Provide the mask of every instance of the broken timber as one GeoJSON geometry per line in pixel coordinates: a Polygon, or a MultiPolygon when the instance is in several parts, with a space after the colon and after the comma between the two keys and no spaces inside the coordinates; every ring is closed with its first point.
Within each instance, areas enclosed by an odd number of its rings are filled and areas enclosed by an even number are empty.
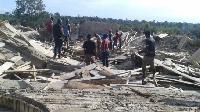
{"type": "Polygon", "coordinates": [[[83,72],[86,70],[91,70],[95,68],[96,68],[97,65],[95,64],[90,64],[90,65],[83,67],[80,68],[82,69],[78,69],[70,73],[63,73],[60,77],[61,80],[66,80],[74,77],[78,75],[78,76],[83,72]]]}
{"type": "Polygon", "coordinates": [[[14,73],[27,72],[42,72],[51,71],[48,69],[36,69],[32,70],[6,70],[5,73],[14,73]]]}
{"type": "Polygon", "coordinates": [[[15,56],[9,60],[2,65],[0,67],[0,75],[4,72],[10,68],[17,62],[23,58],[20,56],[15,56]]]}
{"type": "Polygon", "coordinates": [[[170,71],[171,71],[180,75],[193,81],[200,83],[200,79],[195,77],[190,76],[181,72],[174,69],[163,64],[162,63],[160,60],[155,59],[154,62],[159,65],[170,71]]]}
{"type": "MultiPolygon", "coordinates": [[[[163,62],[157,59],[154,59],[154,63],[160,66],[161,66],[166,69],[180,75],[193,81],[200,83],[200,78],[193,77],[188,75],[176,70],[177,69],[174,69],[163,64],[161,63],[163,62]]],[[[142,56],[141,56],[137,53],[135,52],[136,55],[142,58],[142,56]]]]}

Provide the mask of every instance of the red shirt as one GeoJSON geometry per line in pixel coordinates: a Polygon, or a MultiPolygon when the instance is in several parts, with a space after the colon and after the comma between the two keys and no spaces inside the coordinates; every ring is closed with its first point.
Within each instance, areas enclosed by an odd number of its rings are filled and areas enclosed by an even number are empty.
{"type": "Polygon", "coordinates": [[[104,39],[101,44],[101,50],[102,52],[109,51],[109,49],[110,41],[108,39],[104,39]]]}
{"type": "Polygon", "coordinates": [[[53,23],[53,21],[51,20],[46,23],[47,32],[52,33],[53,23]]]}
{"type": "Polygon", "coordinates": [[[114,40],[113,38],[114,42],[118,42],[120,37],[120,34],[118,33],[116,33],[115,36],[114,40]]]}

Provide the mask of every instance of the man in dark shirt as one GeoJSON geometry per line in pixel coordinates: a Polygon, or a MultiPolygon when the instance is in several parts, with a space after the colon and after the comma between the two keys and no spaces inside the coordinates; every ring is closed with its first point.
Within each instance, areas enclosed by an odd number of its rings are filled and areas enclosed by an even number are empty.
{"type": "Polygon", "coordinates": [[[55,44],[54,51],[54,57],[53,57],[55,60],[57,53],[58,51],[58,57],[61,58],[61,53],[63,42],[63,37],[62,39],[63,35],[62,22],[62,20],[60,19],[58,19],[57,24],[56,23],[53,27],[53,35],[55,44]]]}
{"type": "Polygon", "coordinates": [[[90,38],[91,40],[91,35],[89,34],[88,33],[87,38],[88,40],[84,42],[83,46],[84,50],[84,53],[85,57],[84,55],[86,65],[88,65],[95,62],[95,56],[96,50],[96,46],[95,42],[91,41],[90,38]]]}
{"type": "Polygon", "coordinates": [[[145,54],[144,58],[143,56],[142,66],[143,78],[142,76],[143,80],[142,78],[142,84],[145,85],[146,83],[146,65],[149,64],[150,64],[150,67],[153,72],[154,82],[155,80],[155,69],[154,65],[155,49],[155,41],[153,37],[150,37],[150,32],[148,31],[145,32],[146,40],[146,48],[143,50],[138,53],[140,53],[144,52],[145,54]]]}

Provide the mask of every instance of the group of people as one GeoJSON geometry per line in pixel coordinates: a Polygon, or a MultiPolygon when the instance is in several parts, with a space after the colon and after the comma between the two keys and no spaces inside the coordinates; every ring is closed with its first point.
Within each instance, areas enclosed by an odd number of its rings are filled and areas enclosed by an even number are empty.
{"type": "MultiPolygon", "coordinates": [[[[104,66],[108,67],[109,65],[108,59],[110,52],[110,50],[114,50],[115,46],[117,46],[118,48],[118,44],[119,42],[119,48],[121,48],[121,40],[122,32],[120,35],[118,30],[117,29],[115,35],[112,34],[112,30],[110,28],[108,34],[103,34],[103,40],[98,34],[94,34],[97,39],[96,43],[90,39],[92,37],[89,33],[87,36],[87,41],[85,41],[83,45],[84,51],[84,56],[86,65],[88,65],[92,63],[95,63],[97,57],[98,58],[101,60],[102,60],[103,66],[104,66]]],[[[58,53],[58,58],[61,58],[61,53],[63,42],[69,46],[69,38],[71,29],[70,28],[69,19],[67,19],[65,24],[63,26],[61,18],[60,20],[59,18],[57,22],[54,26],[53,23],[54,18],[52,16],[51,19],[46,25],[48,34],[49,34],[49,40],[51,43],[54,38],[55,45],[54,52],[54,57],[55,59],[58,53]],[[64,40],[63,38],[64,36],[64,40]]],[[[154,64],[155,52],[155,42],[154,38],[150,36],[150,31],[146,31],[144,32],[146,39],[146,44],[144,49],[138,52],[139,54],[141,53],[145,53],[142,63],[142,72],[143,74],[142,79],[142,83],[143,85],[147,83],[146,78],[146,67],[149,63],[150,65],[151,70],[153,73],[153,77],[155,82],[155,68],[154,64]]]]}
{"type": "Polygon", "coordinates": [[[89,33],[87,36],[87,41],[85,41],[83,45],[84,51],[84,56],[86,65],[88,65],[92,63],[95,63],[96,57],[97,57],[102,60],[103,64],[103,66],[109,67],[108,66],[108,57],[110,52],[109,48],[110,42],[107,38],[108,35],[106,34],[103,35],[103,41],[101,41],[101,39],[99,35],[97,34],[95,34],[95,37],[97,37],[97,41],[95,44],[95,42],[91,40],[91,36],[89,33]]]}
{"type": "Polygon", "coordinates": [[[48,34],[49,39],[48,39],[50,43],[51,43],[53,39],[55,43],[54,52],[54,56],[53,58],[55,59],[58,53],[58,58],[61,58],[61,53],[63,44],[63,42],[65,46],[66,44],[68,48],[69,46],[69,38],[71,30],[69,22],[69,19],[67,19],[65,24],[63,26],[62,21],[61,19],[58,19],[56,24],[54,26],[53,22],[54,18],[52,16],[51,18],[46,24],[46,26],[48,34]]]}
{"type": "MultiPolygon", "coordinates": [[[[118,30],[117,29],[115,35],[112,34],[112,30],[110,28],[108,34],[104,34],[102,39],[100,36],[101,35],[95,34],[95,36],[97,39],[96,43],[92,41],[91,40],[91,35],[89,34],[88,33],[87,38],[88,40],[84,42],[83,47],[84,48],[85,60],[86,65],[88,65],[95,62],[96,58],[100,59],[101,61],[102,59],[103,65],[104,66],[108,67],[109,66],[108,59],[110,52],[110,50],[114,50],[115,45],[117,47],[118,47],[118,43],[121,37],[122,33],[120,35],[118,30]]],[[[121,47],[121,41],[120,43],[120,49],[121,47]]]]}
{"type": "MultiPolygon", "coordinates": [[[[104,66],[108,67],[109,63],[108,64],[108,59],[110,52],[111,49],[115,49],[114,48],[113,46],[117,46],[117,45],[121,35],[117,32],[119,31],[117,29],[116,32],[114,39],[113,37],[113,43],[112,40],[112,31],[110,28],[109,33],[110,34],[105,34],[103,35],[103,39],[101,42],[101,37],[97,34],[95,34],[95,36],[97,39],[96,44],[91,40],[91,36],[89,33],[87,36],[88,40],[84,42],[83,46],[85,55],[85,59],[86,65],[88,65],[92,63],[95,63],[95,55],[100,59],[102,60],[104,66]]],[[[150,69],[153,73],[154,85],[155,83],[157,87],[157,84],[155,80],[155,68],[154,64],[155,52],[155,42],[154,38],[150,36],[150,31],[146,31],[144,32],[146,39],[146,44],[144,49],[138,52],[139,54],[141,53],[145,53],[144,58],[143,56],[142,67],[142,74],[143,72],[142,80],[142,84],[144,85],[147,83],[146,78],[146,67],[149,63],[151,69],[150,69]]],[[[121,42],[119,42],[120,44],[119,46],[121,47],[121,42]]]]}

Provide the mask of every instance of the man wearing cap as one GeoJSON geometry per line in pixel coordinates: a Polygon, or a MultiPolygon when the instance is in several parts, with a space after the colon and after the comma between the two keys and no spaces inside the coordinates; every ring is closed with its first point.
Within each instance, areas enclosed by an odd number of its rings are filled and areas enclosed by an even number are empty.
{"type": "Polygon", "coordinates": [[[153,71],[153,77],[155,82],[155,69],[154,65],[155,51],[155,41],[153,37],[150,37],[150,31],[145,31],[144,33],[146,37],[146,48],[141,51],[137,52],[140,54],[141,53],[145,53],[145,56],[143,57],[142,66],[142,74],[143,72],[142,81],[142,85],[145,85],[147,83],[146,80],[146,65],[149,64],[150,64],[151,71],[153,71]]]}
{"type": "Polygon", "coordinates": [[[91,39],[91,35],[89,34],[88,33],[87,38],[88,40],[84,42],[83,46],[84,50],[84,56],[86,65],[88,65],[95,62],[95,56],[96,50],[96,46],[95,41],[94,43],[91,39]]]}

